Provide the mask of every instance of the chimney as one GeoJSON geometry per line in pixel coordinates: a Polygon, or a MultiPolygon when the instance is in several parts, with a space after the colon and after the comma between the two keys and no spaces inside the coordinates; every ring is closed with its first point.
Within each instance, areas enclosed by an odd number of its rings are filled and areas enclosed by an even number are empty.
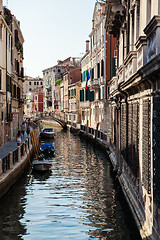
{"type": "Polygon", "coordinates": [[[89,42],[91,41],[87,40],[86,41],[86,52],[90,51],[89,50],[89,42]]]}
{"type": "Polygon", "coordinates": [[[72,58],[73,65],[75,65],[75,57],[72,58]]]}
{"type": "Polygon", "coordinates": [[[0,12],[2,12],[3,8],[3,0],[0,0],[0,12]]]}
{"type": "Polygon", "coordinates": [[[94,18],[92,21],[92,29],[94,29],[94,18]]]}

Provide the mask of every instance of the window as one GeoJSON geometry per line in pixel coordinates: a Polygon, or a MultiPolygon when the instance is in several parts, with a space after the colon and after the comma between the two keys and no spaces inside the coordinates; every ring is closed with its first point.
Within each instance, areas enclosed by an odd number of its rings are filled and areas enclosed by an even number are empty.
{"type": "Polygon", "coordinates": [[[37,100],[37,96],[35,96],[35,100],[37,100]]]}
{"type": "Polygon", "coordinates": [[[101,100],[101,88],[99,86],[98,93],[98,99],[101,100]]]}
{"type": "Polygon", "coordinates": [[[2,40],[2,24],[0,24],[0,40],[2,40]]]}
{"type": "Polygon", "coordinates": [[[104,76],[104,62],[102,58],[101,63],[101,76],[104,76]]]}
{"type": "Polygon", "coordinates": [[[36,85],[36,82],[34,82],[34,85],[36,85]]]}
{"type": "Polygon", "coordinates": [[[91,78],[93,81],[94,77],[94,68],[92,68],[91,74],[91,78]]]}
{"type": "Polygon", "coordinates": [[[2,77],[2,71],[0,69],[0,90],[2,88],[1,83],[2,79],[1,81],[2,77]]]}
{"type": "Polygon", "coordinates": [[[82,120],[85,120],[85,113],[86,112],[82,111],[82,120]]]}
{"type": "Polygon", "coordinates": [[[17,92],[17,88],[15,84],[14,83],[13,90],[13,97],[16,98],[17,98],[16,94],[17,96],[16,90],[17,92]]]}
{"type": "Polygon", "coordinates": [[[39,85],[39,82],[37,82],[37,85],[39,85]]]}
{"type": "Polygon", "coordinates": [[[102,99],[104,99],[104,86],[102,86],[102,99]]]}
{"type": "Polygon", "coordinates": [[[61,72],[59,68],[58,71],[59,72],[61,72]]]}
{"type": "Polygon", "coordinates": [[[43,85],[43,82],[40,82],[41,85],[43,85]]]}
{"type": "Polygon", "coordinates": [[[147,0],[147,23],[150,21],[151,17],[151,0],[147,0]]]}
{"type": "Polygon", "coordinates": [[[71,89],[71,99],[73,96],[73,89],[71,89]]]}
{"type": "Polygon", "coordinates": [[[31,85],[31,82],[29,82],[29,85],[31,85]]]}
{"type": "Polygon", "coordinates": [[[14,34],[15,32],[15,46],[17,42],[18,44],[18,30],[15,30],[14,34]]]}
{"type": "Polygon", "coordinates": [[[30,91],[33,89],[29,88],[29,92],[30,91]]]}
{"type": "Polygon", "coordinates": [[[84,89],[80,90],[80,101],[83,102],[84,100],[84,89]]]}
{"type": "Polygon", "coordinates": [[[100,76],[100,63],[97,63],[97,78],[101,77],[100,76]]]}

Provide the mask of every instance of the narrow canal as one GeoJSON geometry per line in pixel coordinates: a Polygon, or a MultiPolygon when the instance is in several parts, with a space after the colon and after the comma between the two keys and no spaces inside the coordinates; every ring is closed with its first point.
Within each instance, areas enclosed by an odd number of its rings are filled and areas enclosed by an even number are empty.
{"type": "Polygon", "coordinates": [[[0,240],[15,240],[19,239],[30,240],[69,239],[76,240],[103,239],[112,240],[140,240],[139,234],[129,210],[121,192],[112,175],[111,165],[109,160],[103,152],[97,149],[70,133],[57,130],[55,140],[53,141],[56,151],[51,172],[43,174],[34,173],[30,170],[24,175],[8,195],[0,201],[0,240]]]}

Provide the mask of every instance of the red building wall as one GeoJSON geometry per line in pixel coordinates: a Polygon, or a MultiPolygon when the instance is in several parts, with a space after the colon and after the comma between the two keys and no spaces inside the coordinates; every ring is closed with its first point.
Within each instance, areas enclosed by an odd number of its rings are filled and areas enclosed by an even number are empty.
{"type": "Polygon", "coordinates": [[[43,112],[43,94],[38,94],[38,110],[39,112],[43,112]]]}
{"type": "Polygon", "coordinates": [[[69,71],[69,84],[75,83],[81,80],[81,70],[79,66],[78,68],[76,68],[72,70],[69,71]]]}
{"type": "Polygon", "coordinates": [[[106,87],[105,96],[107,99],[108,92],[107,94],[108,90],[109,83],[113,76],[112,72],[113,66],[113,59],[117,52],[116,49],[117,51],[116,42],[117,44],[117,39],[115,38],[111,35],[107,34],[107,31],[106,33],[106,87]]]}

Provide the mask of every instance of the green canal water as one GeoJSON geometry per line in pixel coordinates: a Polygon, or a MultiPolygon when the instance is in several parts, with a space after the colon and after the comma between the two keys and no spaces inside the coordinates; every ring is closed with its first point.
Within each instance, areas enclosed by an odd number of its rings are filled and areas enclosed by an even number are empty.
{"type": "Polygon", "coordinates": [[[140,240],[139,234],[127,205],[119,187],[112,175],[112,167],[108,158],[101,150],[92,148],[93,146],[76,136],[74,136],[69,132],[64,132],[57,128],[56,131],[56,138],[52,141],[56,151],[55,156],[53,159],[53,166],[50,172],[43,174],[39,174],[34,172],[30,169],[22,176],[20,180],[9,193],[7,196],[0,201],[0,240],[16,240],[20,239],[29,240],[47,240],[54,239],[59,240],[63,239],[80,240],[98,239],[105,240],[140,240]]]}

